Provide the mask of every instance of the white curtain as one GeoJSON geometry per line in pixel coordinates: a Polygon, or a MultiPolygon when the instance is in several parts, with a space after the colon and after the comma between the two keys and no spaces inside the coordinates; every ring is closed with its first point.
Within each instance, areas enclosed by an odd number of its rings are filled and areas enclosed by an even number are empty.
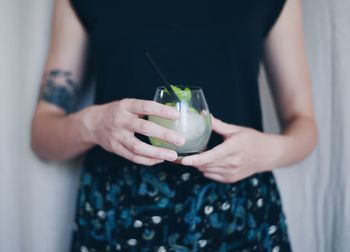
{"type": "Polygon", "coordinates": [[[0,252],[59,252],[68,251],[70,237],[71,223],[73,218],[74,204],[77,187],[77,179],[78,171],[73,164],[52,164],[42,162],[35,157],[30,149],[30,123],[38,93],[38,84],[40,80],[48,45],[51,10],[53,1],[41,0],[0,0],[0,83],[1,87],[0,112],[0,202],[0,252]]]}
{"type": "MultiPolygon", "coordinates": [[[[303,4],[306,44],[313,82],[313,88],[314,100],[319,131],[319,140],[317,148],[313,155],[303,162],[290,168],[276,172],[282,194],[285,211],[287,215],[293,248],[298,252],[327,252],[350,251],[350,111],[350,73],[349,69],[350,61],[350,17],[349,13],[350,7],[350,0],[304,0],[303,4]]],[[[261,88],[263,95],[264,122],[267,130],[274,131],[278,128],[275,118],[275,114],[264,83],[261,88]]]]}
{"type": "MultiPolygon", "coordinates": [[[[59,252],[68,251],[71,225],[73,218],[79,171],[78,164],[45,163],[37,159],[30,149],[30,122],[37,96],[38,85],[47,50],[52,2],[45,0],[0,0],[0,174],[0,251],[9,252],[59,252]]],[[[313,80],[315,105],[320,134],[318,147],[311,157],[294,167],[276,172],[282,195],[294,252],[345,252],[350,250],[350,114],[350,72],[347,68],[350,64],[350,14],[350,0],[303,0],[306,42],[313,80]]],[[[264,78],[262,76],[262,88],[264,121],[267,131],[278,131],[275,115],[264,78]]]]}

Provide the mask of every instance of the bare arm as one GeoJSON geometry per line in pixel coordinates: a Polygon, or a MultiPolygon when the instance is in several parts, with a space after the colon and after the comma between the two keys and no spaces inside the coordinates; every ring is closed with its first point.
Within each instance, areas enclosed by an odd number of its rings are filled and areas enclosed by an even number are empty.
{"type": "Polygon", "coordinates": [[[65,160],[77,156],[93,146],[87,139],[88,134],[84,130],[81,118],[84,112],[78,113],[70,113],[76,103],[81,85],[80,83],[84,72],[84,66],[86,55],[87,43],[87,36],[83,28],[70,5],[68,0],[59,0],[55,2],[53,17],[50,47],[44,71],[40,92],[40,99],[35,112],[32,123],[32,148],[39,156],[45,159],[65,160]]]}
{"type": "Polygon", "coordinates": [[[197,167],[207,177],[218,181],[232,183],[256,173],[266,171],[293,164],[302,160],[314,149],[317,138],[317,130],[313,112],[311,84],[304,45],[300,0],[288,0],[278,20],[268,35],[264,44],[264,58],[265,66],[282,125],[283,130],[281,134],[267,134],[248,128],[225,123],[213,117],[213,130],[220,134],[224,137],[224,142],[210,150],[201,154],[186,157],[181,161],[185,165],[191,165],[197,167]]]}
{"type": "Polygon", "coordinates": [[[301,4],[300,0],[288,0],[279,20],[273,28],[266,40],[264,51],[265,68],[267,73],[277,109],[281,122],[283,131],[281,136],[275,138],[276,142],[276,151],[279,155],[276,158],[276,162],[275,167],[285,166],[290,165],[305,158],[314,149],[317,139],[317,129],[314,116],[312,97],[312,90],[304,43],[304,39],[302,17],[301,4]]]}
{"type": "Polygon", "coordinates": [[[84,69],[88,40],[87,35],[84,30],[70,5],[68,0],[56,0],[53,19],[51,44],[45,68],[43,82],[41,88],[40,98],[32,122],[32,148],[42,159],[59,160],[68,160],[82,154],[94,146],[98,145],[111,152],[137,163],[147,165],[152,165],[165,161],[163,160],[173,161],[177,159],[177,155],[175,151],[159,148],[145,143],[136,138],[134,133],[140,134],[161,139],[173,144],[180,145],[184,144],[185,138],[177,132],[157,125],[142,118],[145,115],[154,115],[173,120],[178,118],[179,114],[176,109],[155,102],[136,99],[125,99],[101,105],[90,106],[78,112],[74,112],[74,106],[79,95],[80,84],[84,69]]]}

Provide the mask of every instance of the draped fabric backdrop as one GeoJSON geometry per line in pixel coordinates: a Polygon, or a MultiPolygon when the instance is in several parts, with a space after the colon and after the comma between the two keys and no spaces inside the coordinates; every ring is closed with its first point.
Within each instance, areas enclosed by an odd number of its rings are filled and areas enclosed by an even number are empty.
{"type": "MultiPolygon", "coordinates": [[[[36,0],[27,1],[15,0],[0,0],[0,116],[0,247],[0,251],[9,252],[62,252],[68,250],[73,216],[79,171],[77,163],[58,164],[42,162],[35,157],[30,149],[30,121],[37,98],[38,86],[47,50],[49,36],[52,1],[36,0]]],[[[350,105],[350,75],[348,67],[350,63],[350,14],[350,0],[303,0],[306,42],[313,82],[316,113],[320,134],[318,147],[311,157],[292,168],[284,169],[276,172],[281,190],[292,242],[295,252],[345,252],[350,250],[350,116],[348,109],[350,105]]],[[[278,131],[277,122],[268,90],[262,75],[262,86],[264,121],[267,131],[278,131]]]]}

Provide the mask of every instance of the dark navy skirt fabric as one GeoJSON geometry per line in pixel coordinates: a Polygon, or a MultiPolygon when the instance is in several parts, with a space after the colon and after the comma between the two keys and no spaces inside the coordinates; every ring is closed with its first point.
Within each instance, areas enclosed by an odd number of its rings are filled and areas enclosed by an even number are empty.
{"type": "Polygon", "coordinates": [[[131,164],[120,166],[98,166],[92,169],[84,169],[79,192],[71,252],[124,251],[159,252],[170,251],[186,252],[191,251],[259,251],[286,252],[291,251],[285,219],[281,205],[281,201],[278,189],[273,174],[269,172],[258,174],[239,182],[230,184],[217,182],[204,177],[196,168],[165,163],[151,167],[131,164]]]}

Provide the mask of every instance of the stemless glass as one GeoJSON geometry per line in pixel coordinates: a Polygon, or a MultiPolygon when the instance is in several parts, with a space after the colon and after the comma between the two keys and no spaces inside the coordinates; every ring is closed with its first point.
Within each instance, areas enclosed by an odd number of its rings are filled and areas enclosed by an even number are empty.
{"type": "Polygon", "coordinates": [[[159,87],[156,90],[154,101],[170,106],[176,107],[180,113],[180,118],[177,120],[169,120],[156,116],[148,115],[148,120],[164,127],[172,129],[184,135],[186,141],[183,146],[177,146],[153,137],[149,137],[151,144],[155,146],[171,149],[177,152],[179,157],[187,156],[201,152],[205,149],[209,140],[212,130],[211,119],[208,107],[202,88],[193,86],[171,86],[178,99],[176,101],[165,86],[159,87]]]}

